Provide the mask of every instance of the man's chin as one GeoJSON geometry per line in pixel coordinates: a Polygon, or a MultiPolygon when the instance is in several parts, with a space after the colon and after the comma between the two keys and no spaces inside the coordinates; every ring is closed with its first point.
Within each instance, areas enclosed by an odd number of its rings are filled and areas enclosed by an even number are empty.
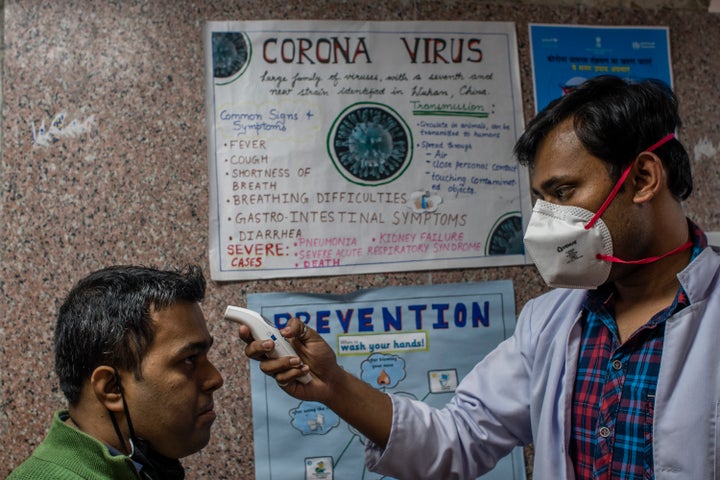
{"type": "Polygon", "coordinates": [[[165,452],[157,451],[162,455],[171,458],[181,459],[196,453],[206,447],[210,439],[210,430],[208,425],[207,427],[201,428],[195,431],[193,435],[186,435],[184,438],[188,441],[182,445],[176,445],[176,448],[171,451],[167,449],[165,452]]]}

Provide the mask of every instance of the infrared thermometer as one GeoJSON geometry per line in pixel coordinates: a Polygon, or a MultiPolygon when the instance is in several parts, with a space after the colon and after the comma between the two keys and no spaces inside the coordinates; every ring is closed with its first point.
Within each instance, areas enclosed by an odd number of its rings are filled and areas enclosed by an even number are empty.
{"type": "MultiPolygon", "coordinates": [[[[275,349],[267,354],[269,358],[277,358],[285,356],[297,356],[297,355],[291,344],[281,335],[278,329],[271,324],[258,313],[252,310],[231,305],[226,308],[224,319],[231,321],[247,326],[255,340],[272,340],[275,345],[275,349]]],[[[298,378],[297,380],[303,383],[307,383],[312,379],[309,373],[298,378]]]]}

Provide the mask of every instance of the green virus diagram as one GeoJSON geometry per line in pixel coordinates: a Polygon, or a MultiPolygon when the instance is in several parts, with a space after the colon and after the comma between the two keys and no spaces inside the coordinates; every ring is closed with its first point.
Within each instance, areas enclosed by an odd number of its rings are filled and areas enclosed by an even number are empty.
{"type": "Polygon", "coordinates": [[[249,63],[251,55],[251,45],[248,38],[241,32],[212,32],[211,40],[213,68],[213,75],[220,84],[230,83],[242,75],[249,63]]]}
{"type": "Polygon", "coordinates": [[[412,158],[412,135],[407,125],[400,115],[388,106],[377,103],[364,102],[352,105],[344,110],[336,119],[328,135],[328,151],[337,171],[350,182],[366,186],[371,186],[387,184],[398,178],[408,167],[412,158]]]}

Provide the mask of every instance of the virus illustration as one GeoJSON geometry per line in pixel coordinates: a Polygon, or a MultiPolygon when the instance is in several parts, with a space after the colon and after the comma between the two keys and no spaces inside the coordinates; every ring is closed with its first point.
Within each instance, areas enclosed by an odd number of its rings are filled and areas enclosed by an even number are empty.
{"type": "Polygon", "coordinates": [[[516,215],[507,216],[496,223],[488,239],[486,250],[488,255],[505,255],[520,254],[524,253],[523,234],[522,229],[521,218],[516,215]]]}
{"type": "Polygon", "coordinates": [[[349,111],[337,122],[332,141],[333,158],[347,173],[360,180],[370,182],[384,182],[405,169],[410,156],[410,135],[403,122],[389,110],[376,105],[377,106],[362,106],[349,111]]]}
{"type": "Polygon", "coordinates": [[[246,64],[250,53],[250,49],[243,34],[238,32],[212,32],[212,46],[213,74],[215,78],[228,78],[241,71],[246,64]]]}

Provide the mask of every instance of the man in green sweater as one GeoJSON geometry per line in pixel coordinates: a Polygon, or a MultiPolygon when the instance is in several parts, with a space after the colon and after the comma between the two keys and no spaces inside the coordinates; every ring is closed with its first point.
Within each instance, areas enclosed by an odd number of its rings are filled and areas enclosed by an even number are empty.
{"type": "Polygon", "coordinates": [[[47,436],[30,457],[10,474],[9,479],[135,479],[172,480],[185,478],[179,459],[198,451],[208,443],[214,419],[213,392],[222,386],[224,380],[207,356],[213,343],[199,302],[204,298],[206,285],[201,269],[195,265],[183,271],[164,271],[145,267],[119,266],[96,271],[78,282],[69,293],[60,309],[55,330],[55,368],[62,390],[68,401],[68,409],[56,412],[47,436]]]}

